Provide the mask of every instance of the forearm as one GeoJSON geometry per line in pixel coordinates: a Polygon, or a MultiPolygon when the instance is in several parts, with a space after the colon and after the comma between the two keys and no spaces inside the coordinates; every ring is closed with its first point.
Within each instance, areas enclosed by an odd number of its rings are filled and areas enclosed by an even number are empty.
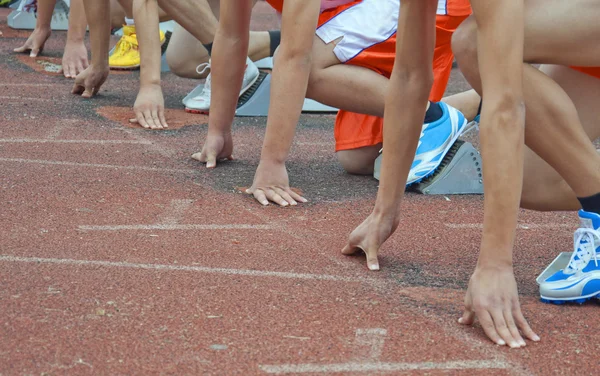
{"type": "Polygon", "coordinates": [[[269,110],[265,140],[263,146],[261,160],[277,163],[284,163],[289,153],[295,132],[296,126],[299,120],[307,90],[311,66],[311,58],[315,31],[319,16],[320,2],[315,0],[288,0],[284,5],[282,16],[282,39],[274,67],[269,110]]]}
{"type": "Polygon", "coordinates": [[[478,41],[479,61],[484,98],[480,132],[485,194],[484,207],[484,228],[479,265],[512,264],[512,249],[514,243],[523,177],[524,139],[523,70],[523,49],[524,37],[523,0],[516,0],[493,2],[478,0],[472,2],[478,25],[478,41]],[[516,26],[507,28],[508,23],[516,26]]]}
{"type": "Polygon", "coordinates": [[[392,76],[387,96],[383,130],[383,154],[379,188],[374,211],[377,215],[386,216],[398,216],[400,208],[400,203],[404,195],[408,175],[415,156],[427,103],[429,91],[423,89],[427,81],[427,75],[420,79],[421,75],[416,74],[409,79],[402,79],[392,76]]]}
{"type": "Polygon", "coordinates": [[[249,33],[251,6],[250,1],[230,0],[222,0],[221,5],[221,18],[215,38],[212,59],[212,94],[208,133],[223,134],[231,132],[231,126],[234,118],[245,69],[245,63],[249,41],[249,33]]]}
{"type": "Polygon", "coordinates": [[[106,66],[108,65],[108,58],[110,34],[110,4],[109,0],[84,0],[85,11],[86,17],[89,22],[92,57],[92,64],[99,67],[106,66]]]}
{"type": "Polygon", "coordinates": [[[71,0],[70,6],[69,17],[69,23],[67,35],[67,42],[75,42],[80,43],[84,41],[85,36],[87,29],[87,19],[85,13],[85,9],[84,5],[83,0],[71,0]]]}
{"type": "Polygon", "coordinates": [[[287,54],[283,45],[278,55],[274,70],[270,95],[272,99],[270,103],[266,134],[261,156],[261,160],[279,163],[284,163],[289,153],[294,138],[295,130],[301,114],[309,78],[310,70],[310,54],[297,56],[287,54]]]}
{"type": "Polygon", "coordinates": [[[39,0],[37,4],[37,13],[36,28],[49,29],[51,28],[51,23],[54,10],[57,0],[39,0]]]}
{"type": "Polygon", "coordinates": [[[160,85],[161,49],[159,29],[159,20],[158,16],[159,8],[156,0],[134,0],[133,5],[133,12],[136,25],[137,35],[139,46],[141,63],[140,70],[140,86],[150,85],[155,84],[160,85]]]}
{"type": "Polygon", "coordinates": [[[159,0],[160,7],[180,25],[196,38],[203,44],[208,44],[213,43],[219,23],[207,1],[187,0],[159,0]]]}
{"type": "Polygon", "coordinates": [[[416,151],[433,79],[432,65],[435,36],[435,14],[436,0],[402,2],[398,30],[399,37],[397,44],[396,61],[386,95],[384,120],[383,155],[380,184],[374,212],[376,215],[389,216],[397,216],[400,202],[404,194],[407,179],[416,151]]]}

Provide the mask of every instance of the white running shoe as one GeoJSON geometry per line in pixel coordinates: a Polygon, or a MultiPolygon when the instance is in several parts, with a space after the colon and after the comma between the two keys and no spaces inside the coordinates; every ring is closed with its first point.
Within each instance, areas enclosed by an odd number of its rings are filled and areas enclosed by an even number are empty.
{"type": "MultiPolygon", "coordinates": [[[[196,113],[208,113],[210,108],[211,98],[211,74],[209,74],[205,82],[202,92],[198,95],[186,101],[185,104],[187,112],[196,113]]],[[[245,71],[241,90],[239,96],[243,95],[256,81],[258,79],[260,72],[256,65],[248,58],[247,58],[245,71]]],[[[209,63],[205,63],[198,66],[197,69],[198,74],[201,74],[211,67],[211,60],[209,63]]]]}

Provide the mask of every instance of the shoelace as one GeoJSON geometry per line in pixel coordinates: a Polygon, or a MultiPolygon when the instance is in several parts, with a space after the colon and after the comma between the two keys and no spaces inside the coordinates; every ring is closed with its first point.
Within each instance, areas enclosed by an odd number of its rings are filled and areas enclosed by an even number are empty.
{"type": "Polygon", "coordinates": [[[201,75],[207,70],[211,68],[211,63],[210,61],[207,63],[203,63],[197,66],[196,71],[199,75],[201,75]]]}
{"type": "Polygon", "coordinates": [[[138,44],[137,39],[135,34],[131,34],[133,35],[125,35],[119,40],[117,48],[118,51],[123,54],[127,52],[133,48],[135,45],[137,48],[138,44]]]}
{"type": "Polygon", "coordinates": [[[567,274],[574,274],[584,269],[593,258],[596,266],[598,266],[598,262],[596,250],[596,239],[600,240],[600,231],[595,230],[588,228],[581,228],[575,231],[574,240],[574,251],[569,263],[564,272],[567,274]]]}
{"type": "MultiPolygon", "coordinates": [[[[206,78],[204,87],[201,93],[197,96],[192,99],[198,100],[196,99],[209,99],[210,101],[211,95],[211,75],[209,74],[206,78]]],[[[211,63],[210,61],[207,63],[203,63],[197,66],[196,71],[199,75],[201,75],[209,69],[211,68],[211,63]]]]}
{"type": "Polygon", "coordinates": [[[23,11],[37,13],[37,0],[30,1],[26,0],[21,0],[23,1],[19,4],[18,11],[23,11]]]}

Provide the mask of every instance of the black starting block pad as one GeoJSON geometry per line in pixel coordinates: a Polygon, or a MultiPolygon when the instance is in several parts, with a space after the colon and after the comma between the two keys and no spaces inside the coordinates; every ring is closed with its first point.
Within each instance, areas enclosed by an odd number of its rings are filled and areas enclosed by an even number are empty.
{"type": "MultiPolygon", "coordinates": [[[[270,100],[271,78],[270,74],[261,71],[257,80],[239,99],[236,112],[236,116],[243,117],[266,117],[268,114],[270,100]]],[[[338,109],[324,105],[313,100],[305,99],[302,111],[310,113],[336,113],[338,109]]],[[[189,100],[202,92],[204,85],[200,84],[182,100],[185,106],[189,100]]]]}
{"type": "MultiPolygon", "coordinates": [[[[407,186],[407,190],[423,194],[432,195],[452,195],[483,194],[483,187],[482,164],[480,153],[471,144],[458,139],[445,156],[440,165],[433,174],[417,183],[407,186]]],[[[375,162],[375,178],[379,180],[381,157],[375,162]]]]}

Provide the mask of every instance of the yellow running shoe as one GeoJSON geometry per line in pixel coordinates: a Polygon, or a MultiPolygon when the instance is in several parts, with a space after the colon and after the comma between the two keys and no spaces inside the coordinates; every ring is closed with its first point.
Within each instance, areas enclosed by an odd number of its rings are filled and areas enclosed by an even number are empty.
{"type": "MultiPolygon", "coordinates": [[[[141,60],[140,56],[136,32],[135,25],[125,25],[123,28],[123,35],[116,45],[112,53],[109,57],[109,65],[111,69],[118,70],[130,70],[139,69],[141,60]]],[[[160,39],[161,45],[164,43],[166,38],[164,32],[160,29],[160,39]]]]}

